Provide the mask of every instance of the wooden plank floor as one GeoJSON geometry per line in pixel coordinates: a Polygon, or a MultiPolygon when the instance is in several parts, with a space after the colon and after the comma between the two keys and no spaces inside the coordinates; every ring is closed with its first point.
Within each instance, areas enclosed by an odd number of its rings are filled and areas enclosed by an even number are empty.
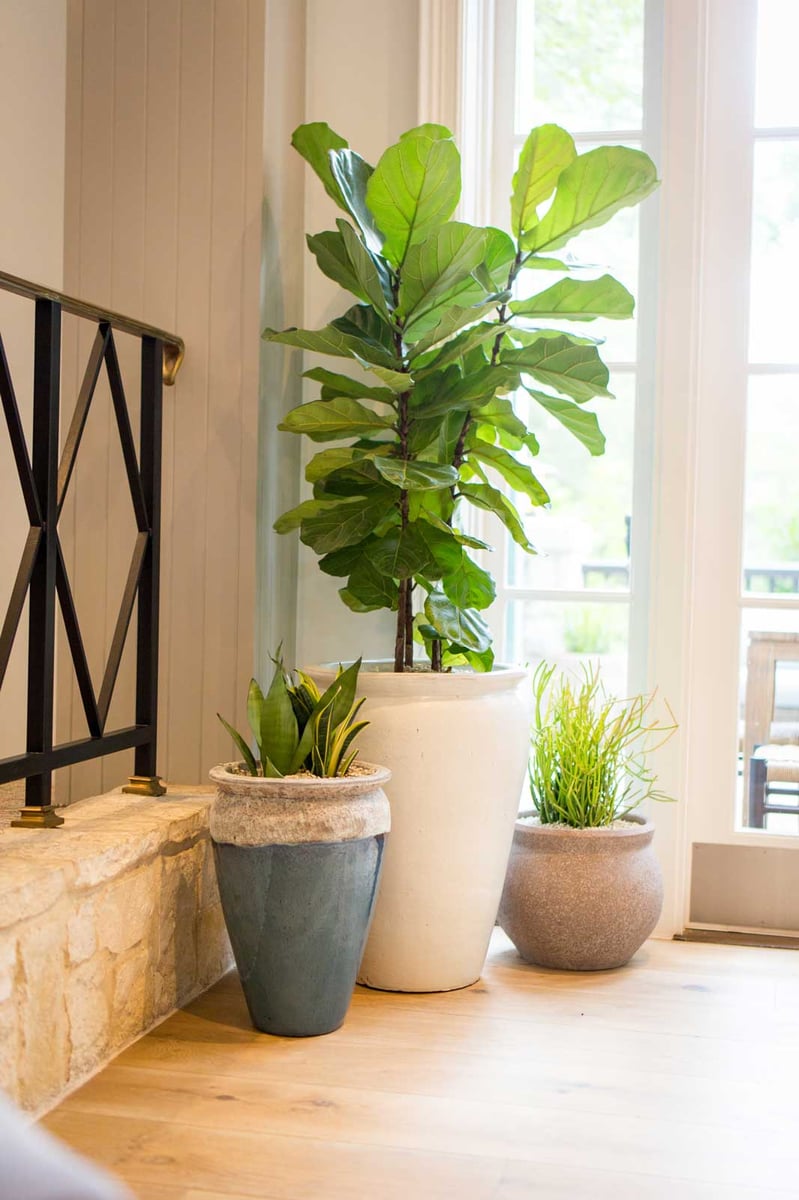
{"type": "Polygon", "coordinates": [[[119,1174],[142,1200],[523,1200],[758,1200],[799,1195],[799,954],[789,951],[650,941],[626,970],[595,974],[557,973],[525,966],[498,930],[483,979],[469,990],[410,997],[358,989],[344,1027],[328,1037],[300,1040],[270,1038],[252,1030],[236,978],[233,974],[127,1051],[45,1119],[48,1129],[119,1174]]]}

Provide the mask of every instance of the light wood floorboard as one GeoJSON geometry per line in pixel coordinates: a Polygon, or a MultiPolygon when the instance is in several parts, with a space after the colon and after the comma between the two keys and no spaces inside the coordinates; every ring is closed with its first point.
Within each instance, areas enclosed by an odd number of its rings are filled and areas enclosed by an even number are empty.
{"type": "Polygon", "coordinates": [[[236,976],[230,976],[132,1047],[44,1119],[48,1129],[123,1177],[142,1200],[497,1200],[756,1200],[799,1195],[796,1106],[799,1083],[799,955],[789,951],[650,941],[627,969],[610,973],[560,974],[524,965],[498,930],[482,981],[463,991],[418,997],[357,990],[343,1029],[327,1037],[301,1040],[272,1038],[252,1030],[236,976]]]}

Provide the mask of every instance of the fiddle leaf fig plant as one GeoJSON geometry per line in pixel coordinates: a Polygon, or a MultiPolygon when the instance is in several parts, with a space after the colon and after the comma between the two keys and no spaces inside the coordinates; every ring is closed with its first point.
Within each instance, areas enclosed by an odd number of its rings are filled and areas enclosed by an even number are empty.
{"type": "Polygon", "coordinates": [[[242,757],[242,773],[275,778],[303,771],[321,777],[347,776],[359,751],[351,749],[354,740],[370,722],[356,719],[364,700],[355,701],[360,659],[345,669],[340,668],[334,681],[322,694],[312,678],[300,671],[288,675],[278,657],[270,687],[265,695],[256,681],[252,679],[248,690],[247,715],[257,751],[257,757],[244,737],[218,713],[219,720],[230,735],[242,757]]]}
{"type": "Polygon", "coordinates": [[[532,468],[540,444],[512,401],[520,388],[595,455],[603,453],[605,443],[595,414],[583,405],[611,395],[597,340],[551,324],[631,317],[635,301],[627,289],[607,273],[591,278],[558,254],[578,233],[606,223],[620,208],[637,204],[658,185],[656,169],[646,153],[622,146],[602,146],[578,155],[571,135],[554,124],[534,128],[525,142],[512,183],[509,232],[452,220],[461,192],[459,153],[449,129],[431,123],[409,130],[372,167],[324,122],[299,126],[291,140],[343,213],[333,229],[306,238],[320,270],[357,301],[322,329],[265,330],[267,340],[347,361],[347,372],[313,366],[305,376],[320,385],[319,398],[292,409],[278,428],[332,445],[311,457],[305,473],[314,495],[279,518],[274,527],[282,534],[299,528],[301,541],[317,553],[322,571],[344,580],[339,596],[356,613],[385,608],[396,613],[394,670],[412,669],[415,641],[424,643],[433,671],[461,664],[488,671],[494,659],[484,612],[495,597],[494,581],[472,553],[490,548],[461,529],[463,506],[494,513],[520,548],[534,554],[515,496],[532,507],[548,505],[549,495],[532,468]]]}

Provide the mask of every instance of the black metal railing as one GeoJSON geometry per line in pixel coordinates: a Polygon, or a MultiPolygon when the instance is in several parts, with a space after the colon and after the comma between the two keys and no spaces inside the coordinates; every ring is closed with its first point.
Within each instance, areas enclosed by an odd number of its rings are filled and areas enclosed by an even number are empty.
{"type": "Polygon", "coordinates": [[[145,324],[0,272],[0,288],[35,302],[32,436],[29,453],[11,373],[0,333],[0,397],[30,527],[0,634],[0,687],[4,679],[27,598],[29,606],[26,752],[0,761],[0,783],[25,779],[25,806],[16,825],[41,826],[62,824],[52,805],[52,772],[57,769],[134,747],[136,772],[126,790],[153,795],[164,793],[156,767],[157,742],[159,567],[162,417],[162,384],[172,385],[184,355],[182,339],[145,324]],[[57,529],[95,390],[105,365],[137,531],[127,579],[100,688],[95,692],[57,529]],[[63,447],[59,455],[61,352],[61,318],[64,311],[96,323],[97,330],[63,447]],[[61,611],[90,737],[54,746],[55,640],[57,604],[61,611]],[[109,731],[105,726],[133,612],[137,604],[135,725],[109,731]],[[114,330],[137,336],[141,343],[140,439],[137,454],[114,338],[114,330]]]}

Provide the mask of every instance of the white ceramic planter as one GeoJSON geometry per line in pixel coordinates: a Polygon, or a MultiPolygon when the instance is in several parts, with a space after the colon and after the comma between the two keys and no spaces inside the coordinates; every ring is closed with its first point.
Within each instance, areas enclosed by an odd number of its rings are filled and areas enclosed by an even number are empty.
{"type": "MultiPolygon", "coordinates": [[[[481,973],[500,898],[528,760],[531,687],[525,670],[500,666],[490,673],[394,673],[382,664],[364,664],[359,677],[359,694],[367,697],[364,715],[372,722],[358,740],[364,758],[387,765],[393,776],[386,789],[391,804],[392,830],[386,849],[381,887],[358,981],[378,989],[413,992],[453,990],[474,983],[481,973]]],[[[308,670],[321,687],[334,679],[335,668],[319,667],[308,670]]]]}

